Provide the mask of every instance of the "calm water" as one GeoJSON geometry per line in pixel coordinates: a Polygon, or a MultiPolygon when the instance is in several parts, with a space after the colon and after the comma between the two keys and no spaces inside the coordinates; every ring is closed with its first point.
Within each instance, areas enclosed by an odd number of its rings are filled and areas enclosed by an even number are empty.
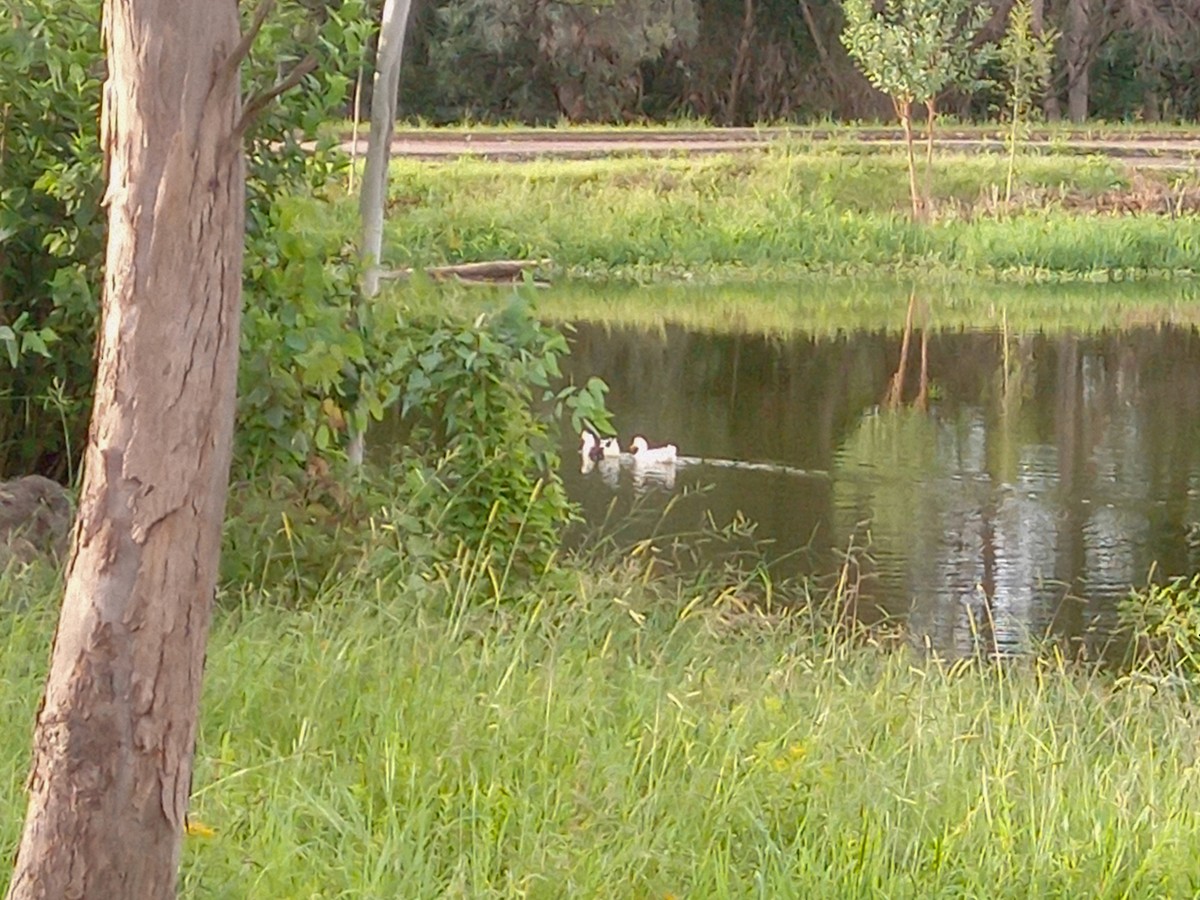
{"type": "MultiPolygon", "coordinates": [[[[755,523],[779,574],[829,575],[851,549],[860,616],[901,615],[915,637],[950,655],[982,648],[1016,653],[1040,636],[1070,636],[1098,652],[1114,626],[1116,600],[1151,578],[1190,574],[1200,565],[1200,539],[1189,532],[1200,517],[1200,334],[1193,328],[1160,326],[1086,336],[965,332],[913,335],[897,404],[887,403],[902,352],[898,334],[857,333],[831,338],[776,339],[699,333],[671,327],[651,332],[579,322],[569,368],[576,377],[598,374],[610,384],[609,404],[625,445],[635,433],[677,444],[682,455],[723,462],[682,465],[672,475],[637,479],[629,467],[581,474],[574,441],[563,444],[567,484],[591,524],[629,541],[656,532],[694,535],[710,521],[721,527],[741,514],[755,523]],[[922,356],[927,377],[921,409],[922,356]]],[[[688,538],[683,543],[702,558],[729,548],[688,538]]]]}

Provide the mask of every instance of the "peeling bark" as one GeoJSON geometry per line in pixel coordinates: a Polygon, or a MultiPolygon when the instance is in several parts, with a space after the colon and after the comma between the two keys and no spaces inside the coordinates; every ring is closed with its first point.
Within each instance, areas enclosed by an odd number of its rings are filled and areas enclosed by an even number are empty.
{"type": "Polygon", "coordinates": [[[103,30],[110,64],[102,111],[109,227],[96,390],[82,492],[48,682],[36,725],[28,813],[8,897],[17,898],[156,898],[173,896],[189,789],[200,689],[227,488],[235,395],[244,221],[244,168],[238,125],[239,16],[235,0],[185,4],[156,0],[106,0],[103,30]]]}

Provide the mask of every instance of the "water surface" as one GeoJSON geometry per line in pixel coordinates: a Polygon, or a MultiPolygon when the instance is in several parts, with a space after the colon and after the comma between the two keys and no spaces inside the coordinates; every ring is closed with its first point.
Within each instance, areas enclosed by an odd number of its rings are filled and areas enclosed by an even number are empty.
{"type": "MultiPolygon", "coordinates": [[[[898,330],[772,337],[707,332],[678,326],[624,327],[586,321],[577,323],[569,369],[576,378],[599,374],[610,385],[609,406],[624,441],[639,432],[654,442],[673,441],[686,456],[730,462],[681,465],[668,477],[641,477],[631,467],[582,474],[569,435],[564,446],[567,486],[593,525],[604,520],[628,542],[651,533],[692,535],[743,516],[754,523],[778,574],[829,576],[846,558],[861,617],[902,616],[914,637],[945,653],[1019,652],[1041,637],[1067,637],[1098,653],[1114,626],[1116,601],[1149,579],[1196,572],[1200,546],[1191,533],[1200,511],[1200,332],[1188,325],[1142,325],[1093,333],[989,330],[913,331],[906,347],[898,330]]],[[[717,547],[697,541],[694,551],[702,559],[717,547]]]]}

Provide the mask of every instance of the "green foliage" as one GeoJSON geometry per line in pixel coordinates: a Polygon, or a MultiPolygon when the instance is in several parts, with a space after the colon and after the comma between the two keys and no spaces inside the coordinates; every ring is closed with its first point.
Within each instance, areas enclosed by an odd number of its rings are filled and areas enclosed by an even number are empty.
{"type": "Polygon", "coordinates": [[[1130,633],[1134,670],[1160,677],[1180,677],[1193,683],[1200,682],[1200,574],[1189,579],[1177,578],[1162,584],[1154,584],[1132,594],[1120,603],[1118,610],[1121,623],[1130,633]]]}
{"type": "MultiPolygon", "coordinates": [[[[102,268],[105,218],[99,202],[104,189],[97,129],[104,62],[100,41],[100,3],[61,4],[42,0],[12,0],[5,13],[13,27],[0,32],[0,166],[0,329],[0,372],[5,374],[5,391],[0,396],[0,472],[38,470],[61,477],[73,469],[72,453],[82,446],[92,385],[94,333],[102,268]]],[[[244,82],[249,96],[268,88],[304,54],[312,51],[319,64],[287,101],[269,103],[248,136],[248,229],[253,239],[247,259],[272,255],[265,229],[274,217],[273,204],[288,192],[325,183],[343,162],[328,139],[307,150],[300,146],[348,96],[348,72],[356,66],[367,28],[363,5],[356,0],[313,12],[298,0],[281,4],[261,32],[245,71],[244,82]]],[[[259,300],[250,290],[247,302],[259,300]]]]}
{"type": "Polygon", "coordinates": [[[281,197],[266,210],[260,236],[253,236],[248,245],[239,391],[238,467],[251,474],[261,467],[302,467],[312,453],[326,455],[340,446],[339,435],[356,416],[381,418],[387,397],[389,348],[399,326],[398,311],[392,306],[371,311],[369,329],[353,316],[359,283],[356,256],[342,231],[315,214],[317,202],[281,197]]]}
{"type": "Polygon", "coordinates": [[[349,161],[335,147],[340,137],[323,127],[330,118],[346,107],[350,100],[353,81],[373,27],[366,0],[342,0],[335,4],[314,4],[293,0],[278,5],[263,27],[243,68],[244,93],[249,97],[265,92],[309,55],[317,60],[315,68],[295,88],[268,104],[247,136],[248,186],[248,230],[253,238],[273,239],[268,233],[273,203],[294,193],[323,192],[334,178],[345,173],[349,161]]]}
{"type": "MultiPolygon", "coordinates": [[[[563,384],[558,360],[568,349],[563,333],[541,323],[519,293],[498,309],[458,316],[410,317],[403,308],[416,302],[428,307],[444,303],[444,290],[420,281],[376,299],[350,314],[357,295],[357,267],[342,234],[346,221],[322,215],[318,202],[292,199],[274,204],[266,233],[274,236],[247,265],[248,292],[255,298],[245,309],[235,476],[272,487],[261,503],[235,504],[234,540],[243,548],[263,546],[249,570],[242,567],[227,574],[273,583],[283,577],[310,590],[339,565],[338,535],[347,546],[362,538],[363,503],[387,516],[392,525],[432,558],[451,559],[465,547],[504,568],[519,564],[522,572],[544,565],[558,548],[563,523],[574,515],[558,475],[557,444],[550,431],[567,414],[577,429],[583,416],[607,427],[603,383],[596,379],[579,388],[563,384]],[[377,423],[368,433],[373,463],[356,476],[351,491],[322,489],[329,466],[339,469],[348,430],[364,428],[369,419],[377,423]],[[327,495],[313,502],[314,489],[327,495]]],[[[348,481],[345,471],[333,483],[348,481]]]]}
{"type": "Polygon", "coordinates": [[[880,10],[872,0],[845,0],[843,7],[846,19],[841,41],[872,84],[898,102],[923,103],[954,87],[969,89],[976,86],[974,79],[987,60],[987,50],[972,46],[975,37],[987,18],[987,9],[975,0],[888,0],[880,10]]]}
{"type": "Polygon", "coordinates": [[[396,341],[392,365],[398,390],[399,418],[394,439],[404,447],[395,466],[408,490],[400,524],[416,536],[436,532],[456,555],[463,544],[506,570],[515,564],[523,571],[543,569],[559,548],[563,526],[575,515],[558,475],[556,422],[569,411],[576,427],[583,415],[607,426],[603,403],[604,383],[595,378],[581,388],[563,384],[558,359],[569,351],[563,333],[542,323],[522,295],[514,294],[507,304],[468,321],[449,317],[414,324],[396,341]]]}
{"type": "Polygon", "coordinates": [[[81,443],[91,381],[93,320],[96,313],[104,228],[97,125],[103,64],[99,43],[99,3],[94,0],[70,5],[44,0],[12,0],[5,8],[6,27],[0,29],[0,184],[0,372],[6,389],[0,396],[0,471],[40,469],[61,476],[71,469],[66,448],[81,443]],[[65,413],[70,427],[59,428],[58,414],[65,413]]]}
{"type": "Polygon", "coordinates": [[[694,43],[698,33],[697,11],[693,0],[618,0],[602,4],[566,3],[548,5],[537,0],[453,0],[438,7],[431,27],[436,34],[427,45],[432,72],[446,92],[442,100],[460,115],[479,115],[491,106],[531,108],[542,121],[561,115],[572,121],[620,121],[625,113],[636,113],[641,94],[641,66],[694,43]]]}

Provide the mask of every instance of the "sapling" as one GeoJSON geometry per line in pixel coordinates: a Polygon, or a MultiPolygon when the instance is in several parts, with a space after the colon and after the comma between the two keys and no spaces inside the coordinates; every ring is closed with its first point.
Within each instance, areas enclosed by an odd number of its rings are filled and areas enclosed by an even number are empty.
{"type": "Polygon", "coordinates": [[[1006,141],[1009,153],[1005,192],[1005,205],[1011,201],[1016,155],[1019,142],[1028,136],[1028,122],[1035,109],[1034,101],[1047,87],[1054,55],[1054,47],[1059,35],[1055,30],[1040,31],[1034,28],[1031,0],[1018,0],[1010,12],[1009,27],[999,46],[998,56],[1008,80],[1008,107],[1011,118],[1006,141]]]}
{"type": "Polygon", "coordinates": [[[853,59],[870,82],[890,98],[905,135],[913,218],[924,218],[929,197],[922,197],[917,182],[912,126],[913,104],[922,103],[927,109],[927,172],[932,164],[933,133],[937,98],[951,87],[975,88],[975,76],[990,54],[986,48],[973,46],[975,37],[986,20],[985,9],[974,0],[889,0],[879,9],[872,0],[845,0],[843,7],[846,20],[841,39],[853,59]]]}

